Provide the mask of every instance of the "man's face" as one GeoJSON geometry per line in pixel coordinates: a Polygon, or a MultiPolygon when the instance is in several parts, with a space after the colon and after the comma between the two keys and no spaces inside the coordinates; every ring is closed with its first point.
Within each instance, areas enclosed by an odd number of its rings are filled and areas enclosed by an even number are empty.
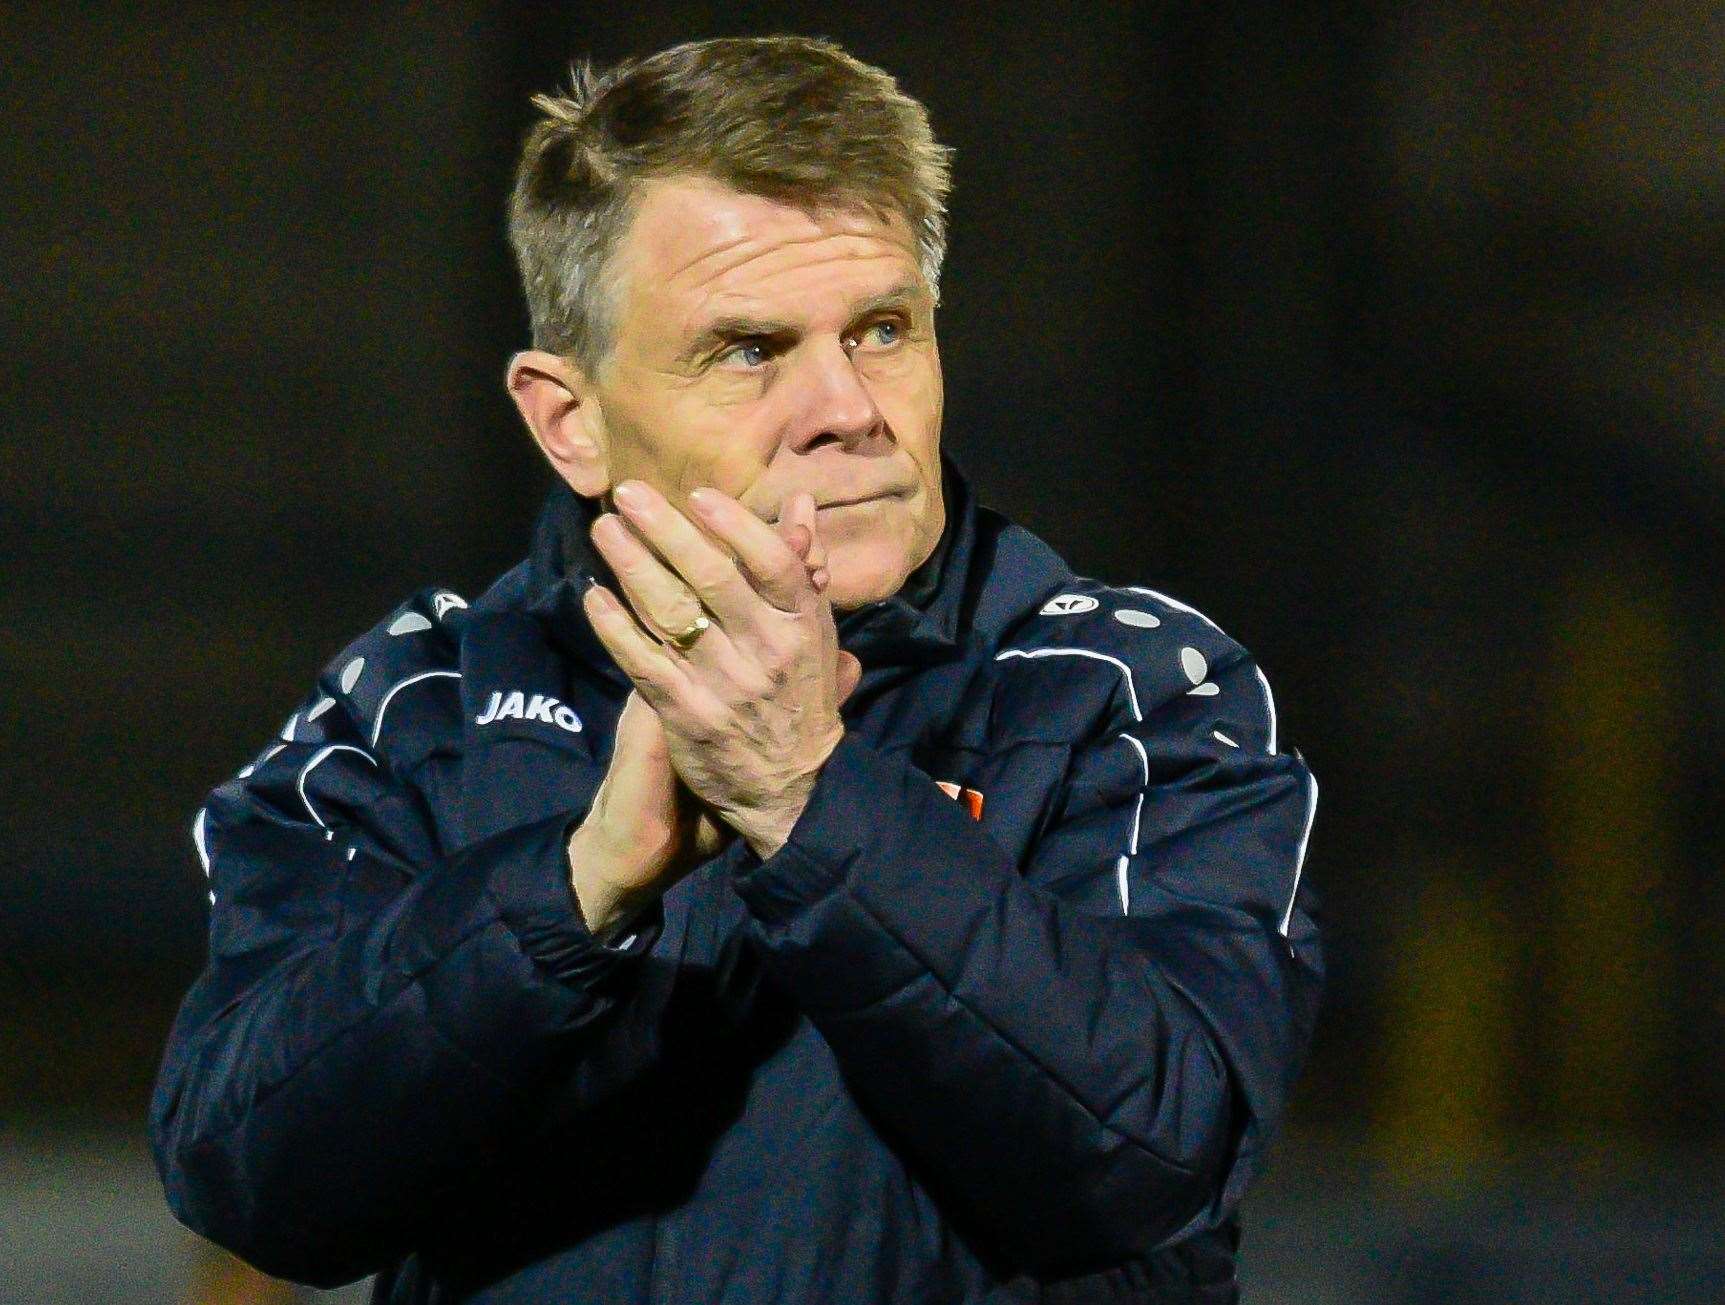
{"type": "Polygon", "coordinates": [[[700,178],[647,182],[630,228],[612,256],[617,315],[613,349],[589,383],[587,421],[605,453],[607,488],[634,477],[651,483],[681,508],[691,488],[712,485],[770,522],[799,490],[812,494],[828,558],[833,606],[849,609],[890,596],[933,550],[945,523],[938,452],[943,394],[930,291],[920,271],[914,236],[905,223],[851,210],[809,213],[700,178]]]}

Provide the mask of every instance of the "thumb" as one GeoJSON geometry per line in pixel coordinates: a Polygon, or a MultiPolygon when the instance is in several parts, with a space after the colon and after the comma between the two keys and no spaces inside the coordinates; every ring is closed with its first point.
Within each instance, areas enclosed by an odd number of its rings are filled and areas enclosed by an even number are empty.
{"type": "Polygon", "coordinates": [[[862,671],[861,664],[858,658],[849,652],[841,649],[837,655],[837,678],[838,700],[841,704],[847,700],[859,684],[862,671]]]}
{"type": "Polygon", "coordinates": [[[627,698],[617,726],[614,752],[622,753],[627,747],[632,757],[640,753],[653,753],[666,748],[662,724],[657,715],[641,696],[638,690],[632,690],[627,698]]]}
{"type": "Polygon", "coordinates": [[[605,781],[613,790],[611,795],[628,805],[651,806],[664,801],[674,782],[670,766],[668,745],[661,720],[636,690],[630,692],[616,728],[613,752],[605,781]]]}

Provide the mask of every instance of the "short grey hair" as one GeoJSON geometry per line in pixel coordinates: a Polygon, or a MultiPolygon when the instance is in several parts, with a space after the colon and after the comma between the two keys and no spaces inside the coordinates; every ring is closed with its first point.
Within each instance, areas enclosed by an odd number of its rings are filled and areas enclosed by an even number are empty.
{"type": "Polygon", "coordinates": [[[935,142],[924,105],[901,91],[892,77],[822,38],[780,36],[691,42],[599,72],[586,63],[573,67],[569,91],[532,100],[543,115],[527,134],[511,200],[509,229],[531,317],[534,347],[572,358],[591,371],[606,358],[615,339],[615,297],[609,257],[629,227],[640,181],[675,176],[709,177],[736,190],[808,209],[852,208],[904,219],[916,237],[921,270],[936,298],[946,246],[946,200],[950,192],[950,148],[935,142]]]}

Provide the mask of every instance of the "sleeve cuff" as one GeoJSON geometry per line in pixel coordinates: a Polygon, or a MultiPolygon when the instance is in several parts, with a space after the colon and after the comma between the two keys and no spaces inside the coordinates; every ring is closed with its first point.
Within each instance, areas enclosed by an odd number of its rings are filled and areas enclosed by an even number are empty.
{"type": "Polygon", "coordinates": [[[868,832],[879,824],[881,799],[903,787],[903,775],[894,773],[891,762],[864,743],[848,735],[842,738],[824,765],[806,805],[783,846],[764,861],[746,848],[739,858],[733,880],[738,893],[758,918],[771,923],[783,922],[844,882],[868,832]]]}
{"type": "Polygon", "coordinates": [[[591,987],[614,970],[622,959],[642,957],[656,943],[663,926],[663,906],[657,898],[630,920],[609,944],[594,937],[582,918],[570,882],[567,853],[568,828],[581,817],[562,817],[541,823],[518,855],[499,863],[491,878],[491,889],[500,917],[516,936],[524,952],[559,981],[576,986],[591,987]]]}

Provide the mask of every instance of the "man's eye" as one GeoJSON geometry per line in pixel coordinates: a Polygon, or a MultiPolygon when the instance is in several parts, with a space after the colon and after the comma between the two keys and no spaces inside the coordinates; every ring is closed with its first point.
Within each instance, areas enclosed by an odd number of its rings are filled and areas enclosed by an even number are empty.
{"type": "Polygon", "coordinates": [[[902,326],[896,321],[888,319],[873,323],[858,337],[858,343],[869,343],[878,347],[887,346],[897,343],[902,336],[902,326]]]}
{"type": "Polygon", "coordinates": [[[752,369],[762,366],[771,359],[768,349],[764,343],[756,341],[746,341],[733,346],[720,355],[717,361],[721,364],[728,365],[740,364],[743,368],[752,369]]]}

